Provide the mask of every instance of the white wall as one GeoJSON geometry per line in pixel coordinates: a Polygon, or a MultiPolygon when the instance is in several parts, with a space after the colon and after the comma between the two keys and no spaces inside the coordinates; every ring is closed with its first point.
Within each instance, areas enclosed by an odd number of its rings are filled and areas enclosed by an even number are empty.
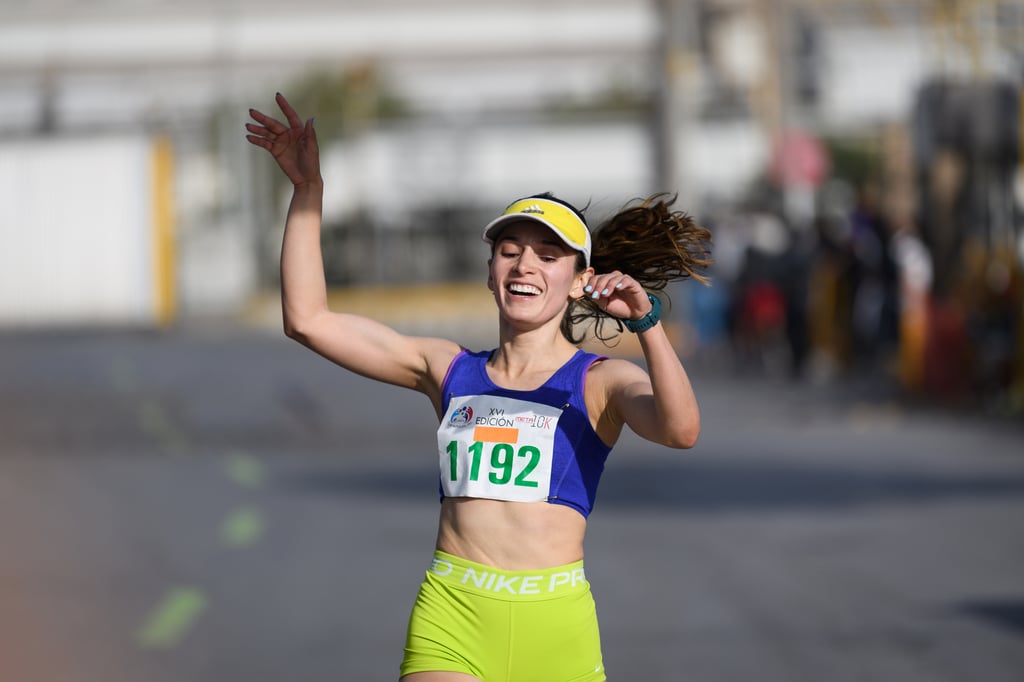
{"type": "MultiPolygon", "coordinates": [[[[613,211],[626,201],[648,193],[652,187],[651,134],[638,124],[621,122],[568,125],[471,125],[454,121],[447,126],[413,124],[407,127],[376,131],[365,137],[331,147],[325,154],[323,172],[327,188],[325,196],[325,217],[335,219],[366,205],[387,213],[378,217],[402,222],[411,208],[438,203],[472,203],[500,208],[516,197],[548,190],[581,206],[592,202],[595,212],[613,211]]],[[[769,150],[762,134],[752,123],[705,124],[680,143],[677,151],[684,160],[693,198],[735,199],[763,168],[769,150]]]]}
{"type": "Polygon", "coordinates": [[[96,138],[24,140],[0,143],[0,325],[7,327],[103,323],[150,324],[155,320],[157,299],[155,290],[150,140],[139,135],[96,138]]]}

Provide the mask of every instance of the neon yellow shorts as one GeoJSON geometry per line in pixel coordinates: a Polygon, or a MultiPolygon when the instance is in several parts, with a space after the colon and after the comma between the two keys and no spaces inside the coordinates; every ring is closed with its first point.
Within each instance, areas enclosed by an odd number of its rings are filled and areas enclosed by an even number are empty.
{"type": "Polygon", "coordinates": [[[504,571],[437,551],[423,581],[410,618],[401,675],[431,671],[462,672],[488,682],[604,682],[605,678],[595,604],[581,562],[535,571],[504,571]]]}

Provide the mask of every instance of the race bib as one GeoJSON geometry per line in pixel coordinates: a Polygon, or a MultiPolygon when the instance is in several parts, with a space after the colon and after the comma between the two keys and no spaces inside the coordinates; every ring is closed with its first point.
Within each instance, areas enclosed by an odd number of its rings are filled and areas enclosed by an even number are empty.
{"type": "Polygon", "coordinates": [[[561,409],[537,403],[495,396],[464,396],[452,398],[438,431],[438,448],[442,491],[448,497],[469,497],[528,502],[546,501],[550,492],[555,430],[562,413],[561,409]]]}

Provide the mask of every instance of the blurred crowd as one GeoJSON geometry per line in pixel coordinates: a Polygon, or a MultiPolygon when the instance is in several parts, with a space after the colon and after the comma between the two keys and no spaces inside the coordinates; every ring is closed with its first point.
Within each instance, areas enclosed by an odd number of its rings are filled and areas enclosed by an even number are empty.
{"type": "Polygon", "coordinates": [[[843,187],[848,198],[842,210],[827,208],[805,223],[793,220],[770,201],[733,209],[710,219],[715,239],[714,287],[690,287],[690,305],[700,346],[726,345],[738,370],[787,376],[817,383],[851,376],[895,383],[907,394],[946,404],[975,405],[1002,412],[1024,414],[1024,291],[1018,256],[1010,244],[1003,248],[969,236],[961,240],[954,256],[939,274],[935,249],[915,220],[887,217],[877,183],[843,187]]]}

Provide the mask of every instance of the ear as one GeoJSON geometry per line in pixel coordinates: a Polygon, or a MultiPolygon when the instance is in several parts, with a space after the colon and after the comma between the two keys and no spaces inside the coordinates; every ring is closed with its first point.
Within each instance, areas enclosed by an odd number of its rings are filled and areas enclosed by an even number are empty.
{"type": "Polygon", "coordinates": [[[579,273],[574,277],[572,289],[570,291],[570,298],[576,300],[581,299],[584,295],[583,289],[588,281],[594,276],[595,271],[592,267],[588,267],[579,273]]]}
{"type": "Polygon", "coordinates": [[[491,292],[495,291],[494,281],[493,277],[490,273],[490,269],[493,261],[493,259],[488,259],[487,263],[488,269],[487,287],[491,292]]]}

